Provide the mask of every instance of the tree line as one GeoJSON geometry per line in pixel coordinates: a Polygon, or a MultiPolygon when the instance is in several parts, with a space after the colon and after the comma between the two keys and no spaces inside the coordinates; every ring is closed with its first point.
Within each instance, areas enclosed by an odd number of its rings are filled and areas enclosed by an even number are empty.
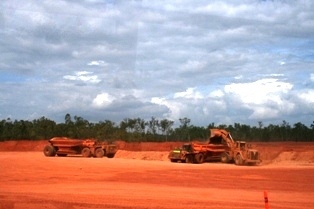
{"type": "Polygon", "coordinates": [[[264,127],[263,122],[259,121],[257,126],[253,126],[237,123],[230,125],[218,125],[211,123],[206,127],[195,126],[191,124],[191,120],[185,117],[179,119],[180,126],[174,128],[174,121],[166,119],[158,119],[152,116],[150,120],[146,120],[139,118],[125,118],[119,123],[115,123],[109,120],[100,121],[96,123],[91,122],[79,116],[72,117],[68,112],[64,118],[64,123],[58,123],[45,117],[30,121],[26,120],[15,120],[13,121],[9,118],[1,120],[0,125],[0,141],[11,140],[36,140],[49,139],[53,137],[60,136],[82,139],[87,138],[94,138],[100,140],[106,140],[110,141],[119,140],[123,140],[129,142],[143,142],[147,141],[151,142],[176,141],[188,142],[193,140],[206,141],[210,134],[209,129],[214,128],[219,128],[228,130],[235,140],[256,141],[270,142],[271,141],[314,141],[314,121],[309,127],[299,122],[291,125],[284,120],[278,125],[270,124],[264,127]]]}

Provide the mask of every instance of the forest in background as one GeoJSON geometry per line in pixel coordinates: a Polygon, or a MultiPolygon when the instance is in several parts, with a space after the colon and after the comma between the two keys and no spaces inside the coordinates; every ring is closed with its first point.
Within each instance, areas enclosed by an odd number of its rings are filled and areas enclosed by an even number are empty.
{"type": "Polygon", "coordinates": [[[64,123],[58,123],[45,117],[30,121],[26,120],[15,120],[13,121],[9,118],[1,120],[0,125],[0,141],[13,140],[38,140],[49,139],[54,137],[61,136],[80,139],[93,138],[100,140],[109,140],[107,141],[122,140],[128,142],[147,142],[184,141],[190,141],[194,140],[203,141],[207,140],[210,134],[209,131],[210,128],[218,128],[225,129],[231,133],[232,137],[236,140],[254,141],[259,142],[282,141],[304,141],[309,142],[314,141],[314,121],[309,127],[299,122],[291,125],[284,120],[278,125],[271,124],[264,126],[262,121],[259,121],[257,126],[253,126],[237,123],[230,125],[217,125],[212,122],[206,127],[195,126],[191,124],[191,120],[185,117],[179,119],[180,125],[174,128],[174,121],[166,119],[159,120],[154,117],[147,121],[140,118],[126,118],[118,124],[108,120],[101,121],[93,123],[79,116],[72,116],[67,113],[64,119],[64,123]]]}

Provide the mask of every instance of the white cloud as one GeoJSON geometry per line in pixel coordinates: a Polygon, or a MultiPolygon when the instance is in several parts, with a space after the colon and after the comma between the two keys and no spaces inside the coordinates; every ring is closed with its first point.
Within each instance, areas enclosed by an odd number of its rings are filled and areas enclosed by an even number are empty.
{"type": "Polygon", "coordinates": [[[196,88],[186,88],[188,89],[184,92],[178,92],[174,94],[174,98],[179,98],[192,99],[196,100],[198,99],[202,99],[203,97],[203,96],[200,92],[196,91],[196,88]]]}
{"type": "Polygon", "coordinates": [[[93,99],[92,104],[94,107],[99,108],[103,108],[107,107],[112,104],[112,103],[115,99],[115,97],[107,93],[102,93],[100,94],[99,94],[93,99]]]}
{"type": "Polygon", "coordinates": [[[166,105],[167,104],[165,100],[165,98],[153,97],[152,99],[151,97],[151,102],[157,104],[162,105],[166,105]]]}
{"type": "Polygon", "coordinates": [[[237,80],[238,79],[242,79],[243,77],[243,75],[238,75],[233,78],[237,80]]]}
{"type": "MultiPolygon", "coordinates": [[[[285,74],[274,73],[269,75],[270,77],[283,77],[284,75],[285,74]]],[[[264,75],[267,76],[268,76],[268,75],[264,75]]]]}
{"type": "Polygon", "coordinates": [[[255,107],[253,113],[248,117],[251,119],[260,120],[267,119],[271,119],[275,118],[279,116],[279,111],[275,109],[267,107],[255,107]]]}
{"type": "Polygon", "coordinates": [[[102,81],[97,77],[99,76],[95,75],[91,75],[93,74],[92,72],[82,71],[77,71],[79,72],[75,72],[74,75],[66,75],[62,77],[67,80],[78,81],[82,81],[88,83],[98,83],[102,81]]]}
{"type": "Polygon", "coordinates": [[[309,89],[309,90],[304,91],[306,92],[300,92],[302,93],[298,94],[298,96],[304,103],[309,104],[313,107],[311,108],[314,108],[314,91],[313,89],[309,89]]]}
{"type": "Polygon", "coordinates": [[[211,92],[210,91],[209,97],[212,98],[222,98],[224,96],[224,92],[223,91],[219,89],[220,90],[215,90],[211,92]]]}
{"type": "Polygon", "coordinates": [[[244,13],[251,9],[246,5],[242,4],[233,5],[223,2],[215,2],[215,1],[201,8],[198,8],[198,11],[212,14],[221,15],[225,15],[230,17],[234,17],[244,13]]]}
{"type": "Polygon", "coordinates": [[[272,78],[265,78],[254,82],[248,83],[235,83],[226,85],[224,89],[227,95],[227,97],[232,94],[232,97],[237,99],[240,105],[245,108],[253,111],[249,118],[252,119],[266,119],[277,118],[281,114],[289,114],[294,110],[295,106],[292,102],[286,99],[286,97],[293,86],[292,84],[285,82],[272,78]]]}
{"type": "Polygon", "coordinates": [[[229,84],[224,87],[224,91],[228,94],[232,94],[244,103],[249,105],[252,104],[264,104],[270,101],[277,103],[281,103],[281,95],[288,93],[288,91],[292,89],[293,85],[286,82],[278,81],[278,79],[270,78],[264,78],[266,79],[261,79],[254,82],[248,83],[235,83],[229,84]]]}
{"type": "Polygon", "coordinates": [[[160,105],[165,105],[170,111],[163,115],[165,117],[175,121],[176,119],[177,121],[180,117],[184,117],[181,115],[185,113],[184,112],[185,104],[179,101],[176,101],[172,99],[168,99],[160,97],[153,97],[151,100],[152,103],[160,105]]]}
{"type": "Polygon", "coordinates": [[[87,65],[92,66],[107,66],[108,65],[105,61],[99,60],[97,61],[92,61],[87,64],[87,65]]]}

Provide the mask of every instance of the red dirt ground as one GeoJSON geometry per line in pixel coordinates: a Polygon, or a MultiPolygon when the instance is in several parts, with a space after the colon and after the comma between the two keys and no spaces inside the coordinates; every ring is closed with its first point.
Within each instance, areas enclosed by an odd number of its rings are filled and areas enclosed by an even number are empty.
{"type": "Polygon", "coordinates": [[[179,146],[182,143],[132,143],[116,142],[120,149],[114,159],[102,158],[64,157],[45,157],[42,152],[43,147],[47,144],[47,141],[12,141],[10,142],[0,142],[0,209],[31,209],[35,208],[58,209],[66,208],[73,209],[102,208],[210,208],[226,209],[231,208],[240,209],[264,208],[264,201],[263,192],[268,191],[270,208],[289,209],[313,208],[314,202],[314,143],[255,143],[256,148],[261,152],[263,163],[258,166],[239,166],[217,163],[192,164],[170,163],[167,158],[168,151],[175,146],[179,146]]]}

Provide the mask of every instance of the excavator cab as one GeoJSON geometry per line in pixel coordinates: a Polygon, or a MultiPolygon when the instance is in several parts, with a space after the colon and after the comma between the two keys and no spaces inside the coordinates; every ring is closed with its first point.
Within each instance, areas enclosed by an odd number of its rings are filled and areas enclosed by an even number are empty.
{"type": "Polygon", "coordinates": [[[235,142],[237,143],[236,149],[237,148],[242,151],[246,150],[246,142],[242,141],[235,142]]]}

